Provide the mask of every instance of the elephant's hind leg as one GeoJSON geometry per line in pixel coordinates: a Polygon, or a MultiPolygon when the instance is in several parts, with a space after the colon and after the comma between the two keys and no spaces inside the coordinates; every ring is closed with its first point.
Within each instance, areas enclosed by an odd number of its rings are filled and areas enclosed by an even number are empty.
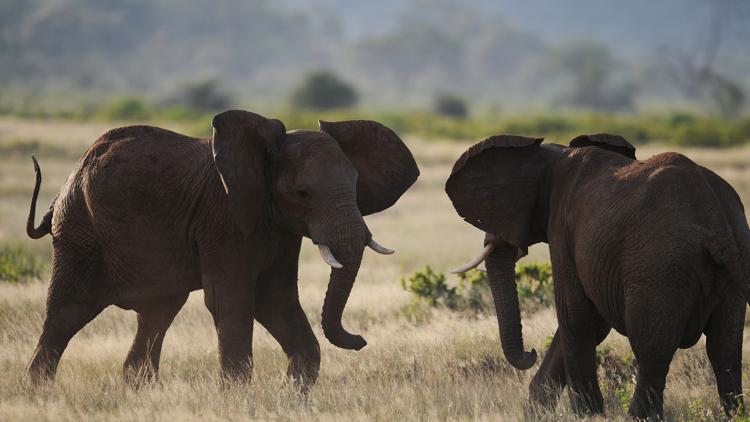
{"type": "Polygon", "coordinates": [[[123,367],[123,371],[126,381],[132,385],[137,385],[141,382],[155,380],[158,375],[160,355],[163,342],[166,332],[177,314],[187,300],[188,294],[140,303],[134,308],[138,314],[138,326],[136,335],[123,367]]]}
{"type": "Polygon", "coordinates": [[[745,299],[739,292],[727,294],[711,316],[705,331],[706,337],[706,350],[714,372],[721,403],[727,415],[731,417],[743,405],[742,392],[742,348],[745,311],[745,299]]]}
{"type": "Polygon", "coordinates": [[[687,301],[680,296],[680,292],[665,288],[658,296],[650,292],[644,292],[626,300],[627,313],[626,326],[629,340],[637,362],[638,372],[635,390],[628,412],[635,419],[663,419],[663,394],[670,363],[679,345],[686,318],[683,303],[687,301]]]}
{"type": "Polygon", "coordinates": [[[27,368],[27,373],[33,383],[40,383],[54,378],[59,361],[71,338],[89,322],[101,312],[104,307],[98,300],[94,293],[94,287],[101,277],[101,266],[96,252],[72,245],[60,245],[60,242],[55,242],[50,286],[48,291],[47,308],[41,336],[27,368]]]}

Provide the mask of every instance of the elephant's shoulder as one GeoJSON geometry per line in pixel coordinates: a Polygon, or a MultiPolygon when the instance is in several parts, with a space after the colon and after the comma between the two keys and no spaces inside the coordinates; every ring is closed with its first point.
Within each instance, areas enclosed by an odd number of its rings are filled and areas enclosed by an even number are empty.
{"type": "Polygon", "coordinates": [[[702,172],[697,164],[685,155],[675,152],[665,152],[654,156],[644,162],[650,167],[656,169],[671,169],[675,171],[679,171],[702,172]]]}

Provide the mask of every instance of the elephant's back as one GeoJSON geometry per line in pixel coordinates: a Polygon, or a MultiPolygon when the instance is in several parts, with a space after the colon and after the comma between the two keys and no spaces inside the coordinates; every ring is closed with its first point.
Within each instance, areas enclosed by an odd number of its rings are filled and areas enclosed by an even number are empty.
{"type": "Polygon", "coordinates": [[[208,172],[213,169],[210,143],[206,140],[188,137],[168,130],[149,126],[130,126],[112,130],[106,133],[95,142],[83,156],[78,174],[88,207],[95,221],[105,217],[118,218],[131,212],[130,218],[159,217],[160,211],[171,213],[167,204],[183,201],[197,190],[208,172]]]}
{"type": "Polygon", "coordinates": [[[190,137],[168,130],[151,126],[128,126],[111,130],[102,135],[84,154],[82,158],[82,167],[92,174],[102,173],[103,177],[144,175],[159,176],[180,171],[180,167],[189,172],[188,166],[181,165],[180,160],[190,160],[194,162],[203,159],[208,159],[211,155],[211,149],[209,140],[190,137]]]}
{"type": "MultiPolygon", "coordinates": [[[[173,285],[180,280],[194,280],[198,271],[190,236],[200,196],[215,177],[214,185],[220,184],[212,159],[211,146],[208,140],[188,137],[168,130],[147,126],[131,126],[112,130],[104,134],[86,151],[68,180],[56,204],[54,218],[59,219],[58,230],[62,236],[72,237],[71,232],[85,232],[88,244],[94,244],[104,260],[108,277],[116,284],[138,287],[139,291],[150,285],[163,290],[178,290],[183,287],[173,285]]],[[[82,236],[75,234],[77,241],[82,236]]]]}

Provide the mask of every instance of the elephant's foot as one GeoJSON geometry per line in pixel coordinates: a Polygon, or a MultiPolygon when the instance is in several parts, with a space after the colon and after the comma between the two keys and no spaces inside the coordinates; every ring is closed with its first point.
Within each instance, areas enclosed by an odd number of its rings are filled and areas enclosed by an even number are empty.
{"type": "Polygon", "coordinates": [[[748,415],[744,403],[743,396],[740,394],[728,393],[730,394],[721,394],[721,404],[724,411],[726,415],[729,419],[734,419],[735,416],[741,416],[743,417],[748,415]]]}
{"type": "Polygon", "coordinates": [[[27,378],[32,385],[39,387],[52,383],[54,379],[59,358],[59,353],[53,351],[45,350],[40,344],[35,351],[29,364],[26,369],[27,378]]]}
{"type": "Polygon", "coordinates": [[[529,403],[532,408],[537,408],[549,411],[553,411],[557,404],[560,395],[565,386],[549,378],[542,379],[538,373],[532,380],[529,386],[529,403]]]}
{"type": "Polygon", "coordinates": [[[224,385],[249,385],[252,380],[252,374],[253,364],[251,356],[240,359],[233,359],[223,356],[220,357],[221,371],[221,380],[224,385]]]}
{"type": "Polygon", "coordinates": [[[649,379],[642,374],[640,374],[636,387],[628,412],[630,416],[638,420],[663,420],[663,395],[664,383],[663,379],[658,382],[649,379]]]}
{"type": "Polygon", "coordinates": [[[63,300],[55,300],[60,294],[53,278],[47,313],[40,338],[27,368],[27,376],[33,385],[43,385],[53,381],[55,376],[60,359],[72,337],[87,323],[101,311],[100,307],[93,305],[70,304],[63,300]]]}
{"type": "Polygon", "coordinates": [[[585,416],[595,414],[604,414],[604,405],[602,395],[597,383],[593,382],[570,389],[570,396],[571,406],[575,414],[579,416],[585,416]]]}
{"type": "Polygon", "coordinates": [[[650,403],[637,400],[634,398],[629,406],[628,414],[633,418],[640,421],[643,420],[654,421],[663,420],[663,404],[650,403]]]}
{"type": "Polygon", "coordinates": [[[302,356],[290,356],[287,372],[287,376],[299,387],[300,393],[306,395],[317,380],[319,373],[320,358],[319,353],[317,355],[312,357],[302,356]]]}

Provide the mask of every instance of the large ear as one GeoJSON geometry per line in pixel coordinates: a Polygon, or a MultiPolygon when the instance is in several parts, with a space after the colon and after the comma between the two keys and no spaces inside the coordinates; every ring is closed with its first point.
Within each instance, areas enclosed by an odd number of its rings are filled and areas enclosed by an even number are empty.
{"type": "Polygon", "coordinates": [[[393,205],[398,199],[416,180],[419,175],[419,169],[410,151],[399,137],[389,128],[375,121],[360,120],[333,122],[319,121],[320,130],[332,136],[338,143],[358,172],[357,191],[357,201],[362,216],[381,211],[393,205]]]}
{"type": "Polygon", "coordinates": [[[635,152],[636,148],[621,136],[617,135],[602,133],[596,134],[580,135],[571,140],[569,144],[570,147],[576,147],[595,146],[618,153],[633,159],[636,159],[635,152]]]}
{"type": "Polygon", "coordinates": [[[253,233],[256,223],[269,199],[266,184],[267,175],[266,162],[270,153],[277,149],[280,141],[285,135],[285,127],[279,120],[269,119],[254,113],[240,110],[230,110],[217,115],[212,119],[213,133],[213,148],[214,160],[221,177],[228,199],[231,216],[243,234],[247,236],[253,233]]]}
{"type": "Polygon", "coordinates": [[[543,139],[509,135],[497,135],[489,138],[473,146],[461,155],[454,165],[451,175],[446,183],[446,191],[459,215],[475,227],[516,246],[520,256],[527,254],[528,246],[542,240],[539,233],[534,232],[534,222],[539,218],[539,199],[546,170],[553,157],[560,153],[557,149],[539,147],[543,139]]]}

